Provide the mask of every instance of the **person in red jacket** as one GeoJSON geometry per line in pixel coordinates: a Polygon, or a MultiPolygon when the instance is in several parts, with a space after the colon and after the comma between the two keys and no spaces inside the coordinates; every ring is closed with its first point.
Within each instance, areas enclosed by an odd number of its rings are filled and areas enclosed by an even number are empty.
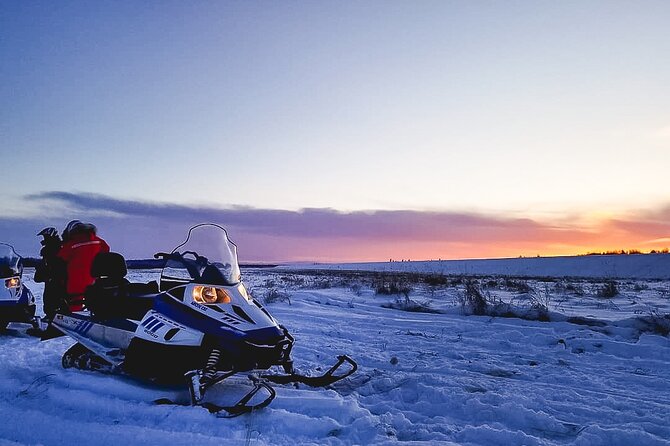
{"type": "Polygon", "coordinates": [[[62,234],[63,244],[57,256],[65,261],[67,276],[66,285],[67,299],[70,311],[81,311],[84,307],[84,293],[87,287],[93,283],[94,279],[90,273],[93,260],[98,253],[111,251],[108,244],[101,238],[96,235],[96,227],[91,224],[83,223],[78,220],[73,220],[67,225],[62,234]]]}

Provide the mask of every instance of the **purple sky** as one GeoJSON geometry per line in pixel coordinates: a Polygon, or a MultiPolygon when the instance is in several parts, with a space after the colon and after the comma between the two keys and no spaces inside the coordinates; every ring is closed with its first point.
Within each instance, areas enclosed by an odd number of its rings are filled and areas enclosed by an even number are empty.
{"type": "Polygon", "coordinates": [[[228,227],[247,260],[384,260],[390,258],[445,258],[563,254],[612,249],[657,249],[668,245],[670,122],[670,2],[661,0],[511,1],[458,0],[276,1],[89,1],[5,0],[0,3],[0,152],[3,162],[3,186],[0,190],[0,240],[15,244],[21,252],[36,252],[36,232],[48,224],[61,228],[72,218],[94,221],[113,246],[130,257],[146,256],[182,240],[189,225],[209,220],[228,227]]]}

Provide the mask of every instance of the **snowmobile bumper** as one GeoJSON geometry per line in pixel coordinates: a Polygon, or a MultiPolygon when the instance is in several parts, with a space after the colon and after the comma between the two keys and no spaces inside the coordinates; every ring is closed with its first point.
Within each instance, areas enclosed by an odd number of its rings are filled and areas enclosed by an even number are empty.
{"type": "Polygon", "coordinates": [[[270,345],[258,344],[248,341],[244,341],[245,347],[242,349],[248,366],[245,370],[260,369],[267,369],[275,365],[284,366],[288,366],[292,364],[291,355],[294,339],[285,329],[284,334],[280,340],[270,345]]]}

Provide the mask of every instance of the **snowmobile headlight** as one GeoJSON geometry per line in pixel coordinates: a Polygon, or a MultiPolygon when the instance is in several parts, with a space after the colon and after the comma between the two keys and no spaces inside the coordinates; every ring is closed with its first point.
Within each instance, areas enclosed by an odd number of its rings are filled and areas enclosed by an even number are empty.
{"type": "Polygon", "coordinates": [[[203,304],[207,304],[230,303],[231,299],[228,293],[224,289],[212,287],[202,286],[195,286],[193,290],[193,298],[195,302],[203,304]]]}
{"type": "Polygon", "coordinates": [[[5,284],[6,288],[10,289],[13,288],[18,288],[20,285],[20,279],[17,277],[13,277],[5,280],[5,284]]]}

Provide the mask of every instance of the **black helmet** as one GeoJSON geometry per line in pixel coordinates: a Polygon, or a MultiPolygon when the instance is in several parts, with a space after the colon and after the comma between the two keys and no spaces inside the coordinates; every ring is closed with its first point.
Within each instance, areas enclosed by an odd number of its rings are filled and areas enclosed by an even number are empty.
{"type": "Polygon", "coordinates": [[[70,239],[73,234],[78,233],[85,233],[90,232],[96,235],[97,229],[93,224],[88,223],[84,223],[78,220],[73,220],[68,223],[63,231],[63,241],[70,239]]]}
{"type": "Polygon", "coordinates": [[[77,220],[71,220],[66,226],[62,232],[62,237],[64,241],[68,240],[70,238],[72,231],[76,226],[81,224],[81,221],[77,220]]]}
{"type": "Polygon", "coordinates": [[[42,236],[45,238],[49,238],[58,237],[58,231],[53,227],[48,227],[43,229],[36,235],[38,236],[42,236]]]}

